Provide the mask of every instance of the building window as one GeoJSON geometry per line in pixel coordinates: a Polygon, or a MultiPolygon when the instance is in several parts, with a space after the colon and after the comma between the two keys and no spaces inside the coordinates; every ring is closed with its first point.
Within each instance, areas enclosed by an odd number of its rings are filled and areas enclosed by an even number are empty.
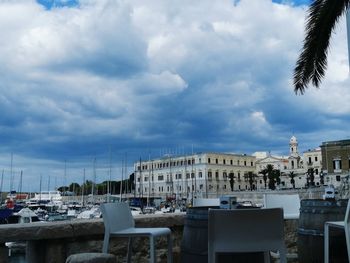
{"type": "Polygon", "coordinates": [[[216,170],[215,175],[216,179],[219,179],[219,172],[217,171],[216,170]]]}
{"type": "Polygon", "coordinates": [[[251,166],[254,166],[253,162],[251,162],[251,166]]]}
{"type": "Polygon", "coordinates": [[[187,180],[188,179],[190,178],[190,174],[188,172],[186,175],[187,180]]]}
{"type": "Polygon", "coordinates": [[[341,176],[339,175],[336,176],[336,181],[339,182],[341,180],[341,176]]]}
{"type": "Polygon", "coordinates": [[[237,160],[237,165],[240,165],[240,160],[237,160]]]}
{"type": "Polygon", "coordinates": [[[158,181],[163,181],[164,180],[164,176],[163,175],[159,175],[158,177],[158,181]]]}
{"type": "Polygon", "coordinates": [[[342,168],[342,164],[340,159],[335,159],[337,160],[333,160],[333,169],[336,170],[341,170],[342,168]]]}
{"type": "Polygon", "coordinates": [[[208,163],[212,162],[211,161],[209,157],[208,159],[208,163]]]}
{"type": "Polygon", "coordinates": [[[216,164],[218,164],[218,159],[216,159],[216,164]]]}
{"type": "Polygon", "coordinates": [[[212,172],[210,170],[208,173],[208,178],[211,179],[212,177],[212,172]]]}
{"type": "Polygon", "coordinates": [[[148,181],[148,177],[144,177],[144,181],[147,182],[148,181]]]}
{"type": "Polygon", "coordinates": [[[203,184],[200,184],[200,190],[203,190],[203,184]]]}
{"type": "Polygon", "coordinates": [[[224,158],[223,160],[223,164],[226,164],[226,160],[224,158]]]}
{"type": "Polygon", "coordinates": [[[315,162],[319,161],[318,160],[318,157],[316,155],[315,157],[315,162]]]}
{"type": "Polygon", "coordinates": [[[196,174],[192,173],[191,174],[191,178],[192,178],[196,177],[194,175],[196,174]]]}
{"type": "Polygon", "coordinates": [[[199,178],[202,178],[202,172],[198,172],[200,173],[198,174],[199,178]]]}
{"type": "Polygon", "coordinates": [[[230,164],[233,165],[233,160],[230,160],[230,164]]]}
{"type": "Polygon", "coordinates": [[[245,162],[247,161],[244,161],[244,165],[245,167],[247,163],[245,162]]]}
{"type": "Polygon", "coordinates": [[[201,163],[201,158],[199,158],[199,163],[201,163]]]}

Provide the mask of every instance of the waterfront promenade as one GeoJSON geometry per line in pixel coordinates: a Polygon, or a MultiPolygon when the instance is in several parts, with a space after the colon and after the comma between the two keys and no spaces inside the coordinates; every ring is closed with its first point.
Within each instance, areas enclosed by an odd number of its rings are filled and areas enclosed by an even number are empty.
{"type": "MultiPolygon", "coordinates": [[[[84,252],[101,252],[102,248],[104,230],[103,219],[92,219],[88,220],[76,220],[57,222],[48,222],[29,224],[0,225],[0,257],[4,263],[9,263],[7,256],[8,252],[4,242],[10,242],[23,241],[27,242],[26,259],[26,263],[64,263],[66,258],[72,254],[84,252]]],[[[136,226],[143,227],[167,227],[171,228],[174,240],[173,244],[174,262],[180,262],[181,248],[181,243],[185,221],[186,213],[169,213],[167,214],[143,215],[135,216],[136,226]]],[[[287,248],[289,253],[293,254],[297,254],[297,236],[298,220],[285,220],[285,239],[287,248]]],[[[143,238],[134,243],[134,249],[133,262],[147,262],[148,249],[147,244],[143,238]]],[[[113,239],[111,242],[111,252],[117,256],[119,263],[125,259],[127,243],[125,239],[113,239]]],[[[250,200],[257,203],[261,203],[264,192],[240,192],[234,193],[238,200],[250,200]]],[[[158,262],[166,262],[166,241],[162,239],[157,242],[157,252],[158,262]]],[[[299,194],[303,198],[318,198],[322,191],[315,191],[311,193],[306,190],[301,190],[299,194]]],[[[289,191],[280,191],[287,194],[289,191]]]]}

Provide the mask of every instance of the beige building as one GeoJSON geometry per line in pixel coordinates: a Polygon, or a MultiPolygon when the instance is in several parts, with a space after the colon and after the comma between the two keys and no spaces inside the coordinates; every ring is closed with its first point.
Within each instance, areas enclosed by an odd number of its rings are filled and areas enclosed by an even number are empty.
{"type": "Polygon", "coordinates": [[[185,199],[196,197],[215,197],[225,194],[229,194],[236,190],[247,190],[251,188],[256,188],[255,167],[255,157],[250,155],[240,154],[210,153],[199,153],[190,155],[176,156],[165,156],[161,158],[134,163],[136,186],[136,194],[143,197],[149,196],[154,197],[185,199]],[[249,181],[249,174],[251,179],[249,181]]]}
{"type": "Polygon", "coordinates": [[[325,177],[325,184],[331,184],[338,185],[341,183],[342,179],[348,176],[350,172],[350,140],[340,140],[338,141],[333,141],[323,142],[321,146],[322,158],[323,162],[322,163],[322,167],[325,177]]]}

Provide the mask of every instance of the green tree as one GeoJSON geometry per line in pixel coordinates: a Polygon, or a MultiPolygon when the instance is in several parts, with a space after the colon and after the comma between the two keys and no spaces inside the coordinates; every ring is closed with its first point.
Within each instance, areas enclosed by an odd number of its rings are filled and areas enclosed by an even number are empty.
{"type": "Polygon", "coordinates": [[[250,186],[250,190],[252,191],[255,190],[255,186],[254,183],[257,176],[257,175],[252,172],[249,172],[247,173],[243,176],[247,179],[250,186]]]}
{"type": "Polygon", "coordinates": [[[231,190],[232,191],[234,191],[234,181],[235,183],[234,178],[234,174],[232,173],[229,174],[229,179],[231,190]]]}
{"type": "Polygon", "coordinates": [[[295,175],[293,171],[292,170],[289,174],[289,177],[291,178],[290,181],[291,185],[292,184],[294,190],[295,188],[295,178],[294,180],[295,175]]]}
{"type": "Polygon", "coordinates": [[[306,27],[305,28],[305,37],[302,50],[297,61],[294,71],[294,92],[303,94],[310,80],[315,87],[319,87],[322,78],[324,77],[327,66],[327,58],[331,34],[340,18],[347,10],[349,8],[350,0],[314,0],[308,10],[306,27]]]}
{"type": "Polygon", "coordinates": [[[307,187],[313,186],[315,185],[314,180],[315,176],[314,175],[314,170],[313,168],[309,168],[307,172],[307,187]]]}
{"type": "Polygon", "coordinates": [[[68,191],[73,192],[76,194],[80,193],[80,185],[77,183],[71,183],[68,188],[68,191]]]}
{"type": "Polygon", "coordinates": [[[263,174],[263,179],[265,188],[266,190],[267,185],[267,181],[268,177],[267,179],[267,173],[268,173],[267,169],[264,169],[262,170],[258,173],[263,174]]]}

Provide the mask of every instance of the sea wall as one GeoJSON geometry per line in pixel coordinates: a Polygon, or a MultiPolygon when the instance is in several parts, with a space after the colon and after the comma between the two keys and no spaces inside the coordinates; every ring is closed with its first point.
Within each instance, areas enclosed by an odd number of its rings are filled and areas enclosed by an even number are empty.
{"type": "MultiPolygon", "coordinates": [[[[102,218],[93,220],[78,220],[62,222],[57,222],[14,225],[0,225],[0,256],[1,262],[6,262],[7,256],[7,249],[4,245],[5,242],[12,241],[27,241],[27,263],[64,263],[67,257],[72,254],[86,252],[100,252],[102,249],[104,229],[102,218]]],[[[171,228],[173,237],[173,248],[174,262],[180,262],[181,247],[181,243],[186,214],[184,213],[173,214],[155,215],[150,215],[136,216],[135,221],[137,227],[167,227],[171,228]]],[[[285,220],[285,231],[286,243],[289,253],[296,253],[297,230],[298,220],[285,220]]],[[[138,238],[133,244],[133,257],[132,262],[148,262],[147,258],[149,254],[148,238],[138,238]]],[[[119,262],[125,262],[127,244],[127,240],[119,238],[112,238],[110,244],[110,253],[115,254],[119,262]]],[[[167,244],[165,238],[159,238],[156,242],[158,262],[166,262],[166,254],[167,244]]]]}

